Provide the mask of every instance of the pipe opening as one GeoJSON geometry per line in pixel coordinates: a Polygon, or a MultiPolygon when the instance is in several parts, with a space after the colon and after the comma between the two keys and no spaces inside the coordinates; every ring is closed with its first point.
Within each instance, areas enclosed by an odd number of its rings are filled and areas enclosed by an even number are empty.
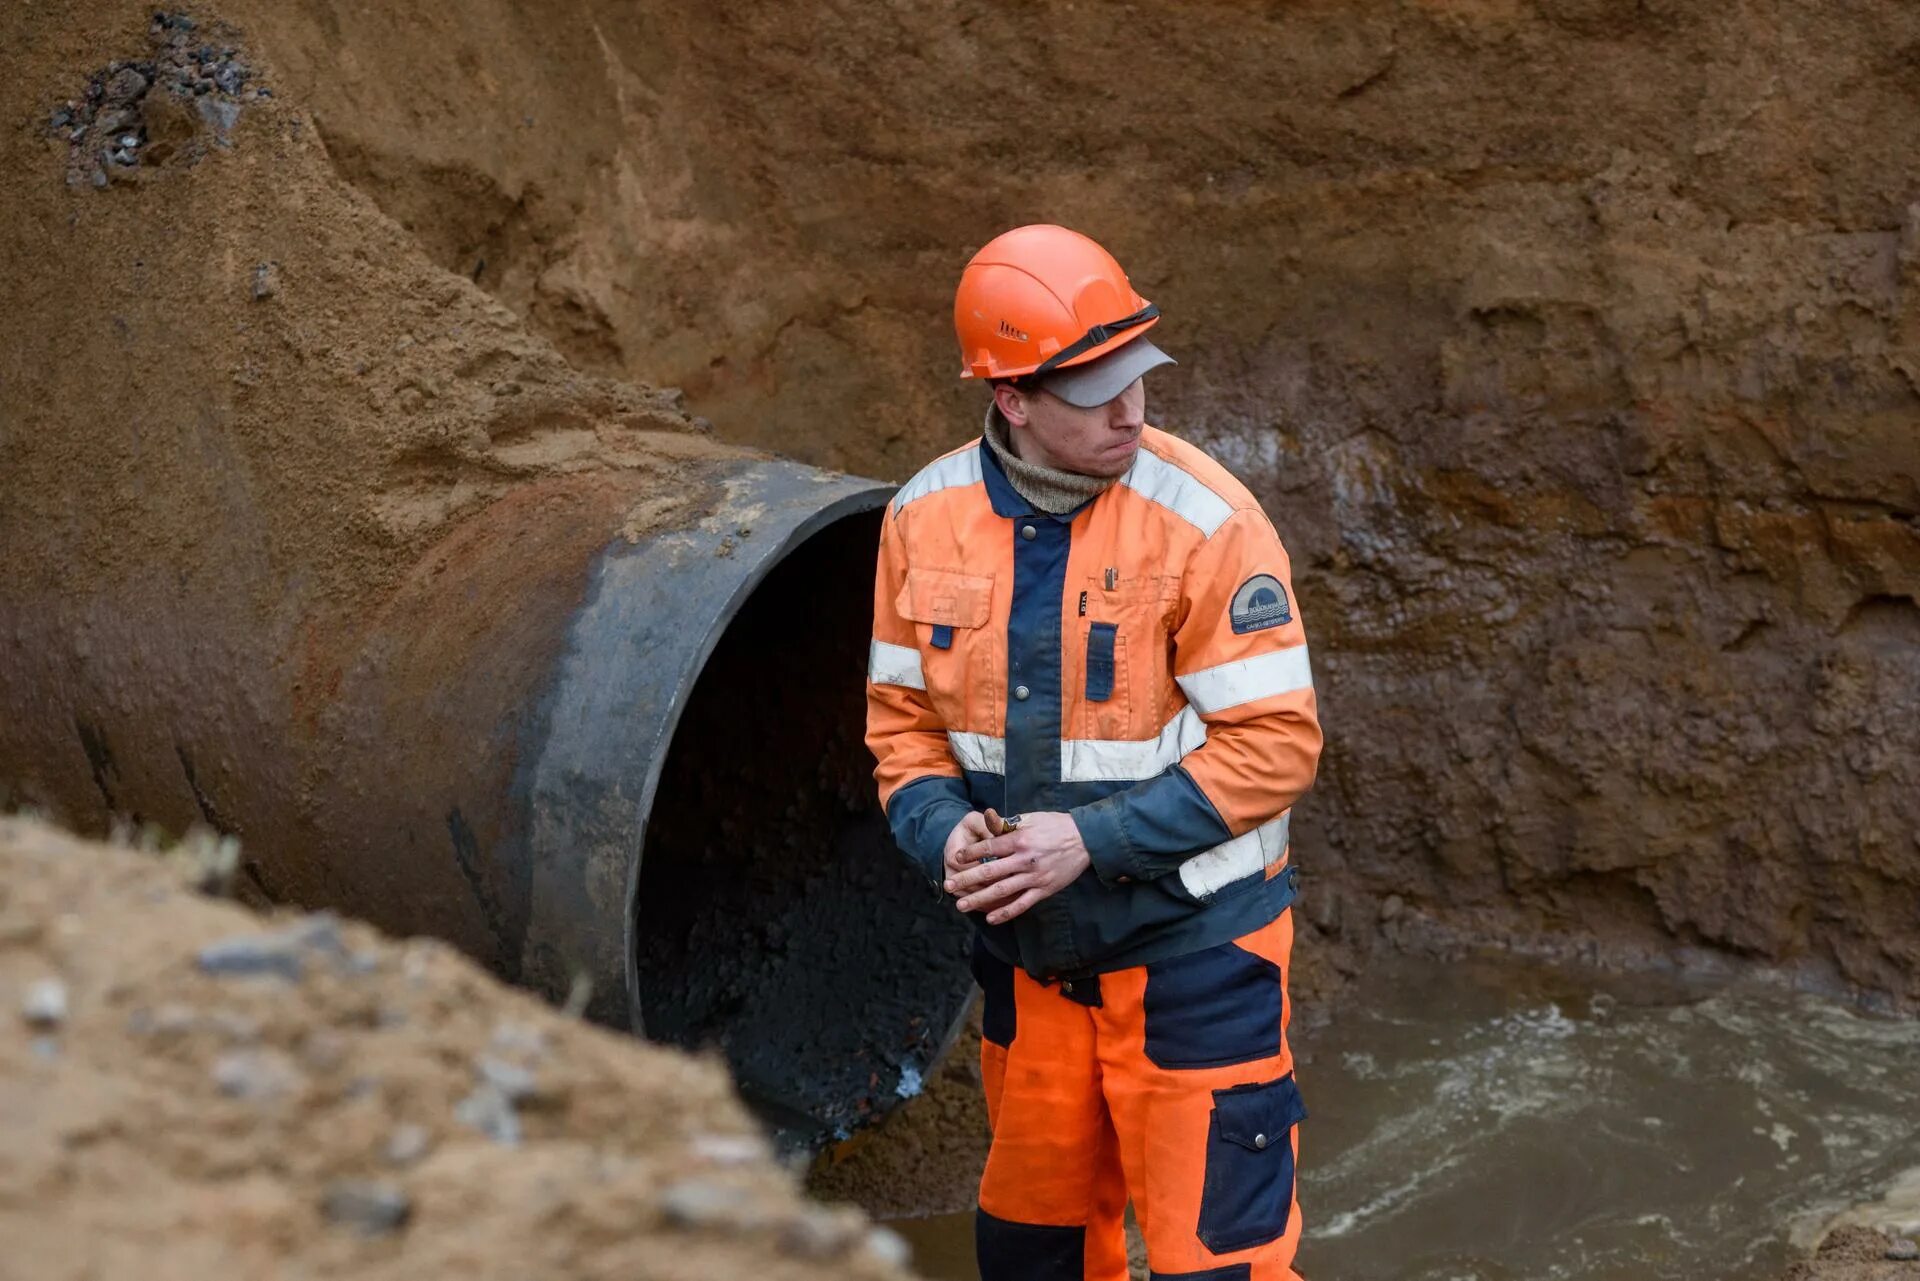
{"type": "Polygon", "coordinates": [[[703,670],[673,734],[645,837],[637,896],[638,1000],[647,1036],[692,1048],[717,1047],[726,1055],[744,1094],[789,1145],[814,1146],[848,1135],[918,1091],[970,999],[967,925],[896,849],[875,796],[864,735],[864,683],[870,634],[872,577],[880,511],[848,516],[817,532],[778,563],[735,616],[703,670]]]}

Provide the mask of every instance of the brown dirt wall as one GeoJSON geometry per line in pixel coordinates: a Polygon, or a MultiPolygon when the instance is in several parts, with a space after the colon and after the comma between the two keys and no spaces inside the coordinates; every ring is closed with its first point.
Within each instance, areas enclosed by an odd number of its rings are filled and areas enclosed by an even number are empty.
{"type": "MultiPolygon", "coordinates": [[[[682,413],[677,395],[580,371],[503,304],[425,258],[416,241],[337,174],[319,130],[247,33],[204,7],[162,21],[142,4],[41,3],[15,13],[0,59],[0,326],[0,453],[0,770],[16,797],[98,830],[118,811],[178,832],[197,822],[243,833],[257,885],[278,900],[345,904],[399,932],[434,931],[485,957],[492,947],[483,894],[433,879],[455,867],[439,840],[431,857],[394,854],[394,815],[434,802],[431,781],[490,741],[502,798],[515,761],[500,709],[528,703],[547,677],[598,550],[717,504],[723,492],[707,471],[738,456],[682,413]],[[228,80],[183,96],[177,76],[217,67],[228,80]],[[101,132],[139,142],[137,163],[117,163],[101,132]]],[[[495,818],[480,811],[463,816],[481,849],[501,843],[495,818]]],[[[413,816],[415,831],[445,832],[445,810],[413,816]]]]}
{"type": "Polygon", "coordinates": [[[1154,417],[1215,451],[1260,494],[1293,549],[1331,740],[1322,780],[1299,823],[1301,856],[1321,888],[1306,901],[1329,934],[1371,939],[1381,912],[1406,943],[1497,940],[1681,961],[1715,954],[1788,966],[1826,983],[1920,997],[1920,951],[1908,926],[1920,874],[1920,195],[1909,160],[1920,131],[1920,13],[1893,0],[1707,5],[1569,0],[1384,5],[1205,3],[647,6],[590,3],[476,4],[453,15],[304,3],[230,5],[311,111],[331,163],[448,269],[470,278],[583,366],[680,386],[725,437],[895,479],[973,431],[979,398],[955,381],[946,320],[952,282],[971,248],[1008,224],[1056,219],[1109,242],[1167,314],[1158,335],[1184,362],[1151,389],[1154,417]]]}
{"type": "MultiPolygon", "coordinates": [[[[468,633],[441,605],[449,568],[465,599],[496,598],[575,549],[528,547],[496,558],[488,521],[553,526],[556,543],[683,512],[721,438],[897,480],[973,430],[978,396],[954,382],[946,313],[958,266],[995,229],[1036,218],[1068,222],[1109,242],[1168,315],[1158,334],[1184,362],[1152,387],[1155,419],[1214,450],[1262,496],[1292,548],[1332,738],[1321,782],[1298,826],[1319,994],[1380,934],[1410,947],[1489,939],[1701,962],[1713,955],[1783,964],[1864,989],[1920,999],[1911,914],[1920,876],[1920,370],[1920,13],[1891,0],[1812,4],[1581,0],[1356,6],[1250,3],[628,6],[577,0],[430,6],[246,0],[184,10],[241,47],[275,97],[247,101],[228,136],[93,188],[47,120],[99,68],[146,51],[149,8],[36,0],[0,43],[0,550],[0,706],[29,709],[0,734],[111,800],[128,771],[182,768],[173,828],[264,805],[311,830],[337,783],[271,733],[290,719],[327,738],[326,699],[389,656],[397,632],[468,633]],[[90,699],[137,723],[141,706],[204,705],[198,730],[100,752],[84,731],[43,740],[21,730],[90,699]]],[[[963,1049],[937,1088],[894,1123],[935,1116],[908,1154],[977,1151],[963,1049]]],[[[327,898],[326,870],[293,857],[255,871],[276,895],[327,898]]]]}

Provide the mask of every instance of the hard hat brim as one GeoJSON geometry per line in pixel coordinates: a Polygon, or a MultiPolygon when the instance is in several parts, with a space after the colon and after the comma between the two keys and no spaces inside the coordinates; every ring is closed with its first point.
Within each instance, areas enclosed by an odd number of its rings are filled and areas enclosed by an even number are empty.
{"type": "Polygon", "coordinates": [[[1127,389],[1131,384],[1150,370],[1177,362],[1143,336],[1125,343],[1110,353],[1082,364],[1055,370],[1041,377],[1038,384],[1043,390],[1078,408],[1094,408],[1108,403],[1127,389]]]}

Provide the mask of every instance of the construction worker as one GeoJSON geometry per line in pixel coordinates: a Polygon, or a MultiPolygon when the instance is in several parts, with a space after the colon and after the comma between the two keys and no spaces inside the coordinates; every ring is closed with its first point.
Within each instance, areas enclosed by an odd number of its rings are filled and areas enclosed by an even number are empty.
{"type": "Polygon", "coordinates": [[[1285,1032],[1294,874],[1288,863],[1289,809],[1312,783],[1321,742],[1307,649],[1282,544],[1254,497],[1204,452],[1146,424],[1143,375],[1173,361],[1146,338],[1159,317],[1103,247],[1065,228],[1035,224],[996,237],[964,269],[954,306],[964,376],[992,387],[983,436],[929,464],[895,495],[881,529],[868,692],[868,742],[896,843],[977,923],[973,966],[984,992],[982,1066],[993,1139],[979,1194],[976,1241],[982,1281],[1125,1281],[1124,1210],[1131,1200],[1154,1277],[1169,1281],[1278,1281],[1290,1277],[1301,1224],[1294,1195],[1297,1123],[1305,1116],[1285,1032]]]}

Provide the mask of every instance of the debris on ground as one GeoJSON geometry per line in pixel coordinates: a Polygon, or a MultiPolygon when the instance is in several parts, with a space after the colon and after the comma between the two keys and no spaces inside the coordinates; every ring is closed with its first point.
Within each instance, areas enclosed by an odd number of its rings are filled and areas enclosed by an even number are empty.
{"type": "Polygon", "coordinates": [[[1897,1240],[1871,1228],[1858,1225],[1847,1225],[1837,1228],[1822,1241],[1813,1257],[1792,1265],[1780,1281],[1915,1281],[1920,1278],[1920,1252],[1911,1240],[1897,1240]]]}

